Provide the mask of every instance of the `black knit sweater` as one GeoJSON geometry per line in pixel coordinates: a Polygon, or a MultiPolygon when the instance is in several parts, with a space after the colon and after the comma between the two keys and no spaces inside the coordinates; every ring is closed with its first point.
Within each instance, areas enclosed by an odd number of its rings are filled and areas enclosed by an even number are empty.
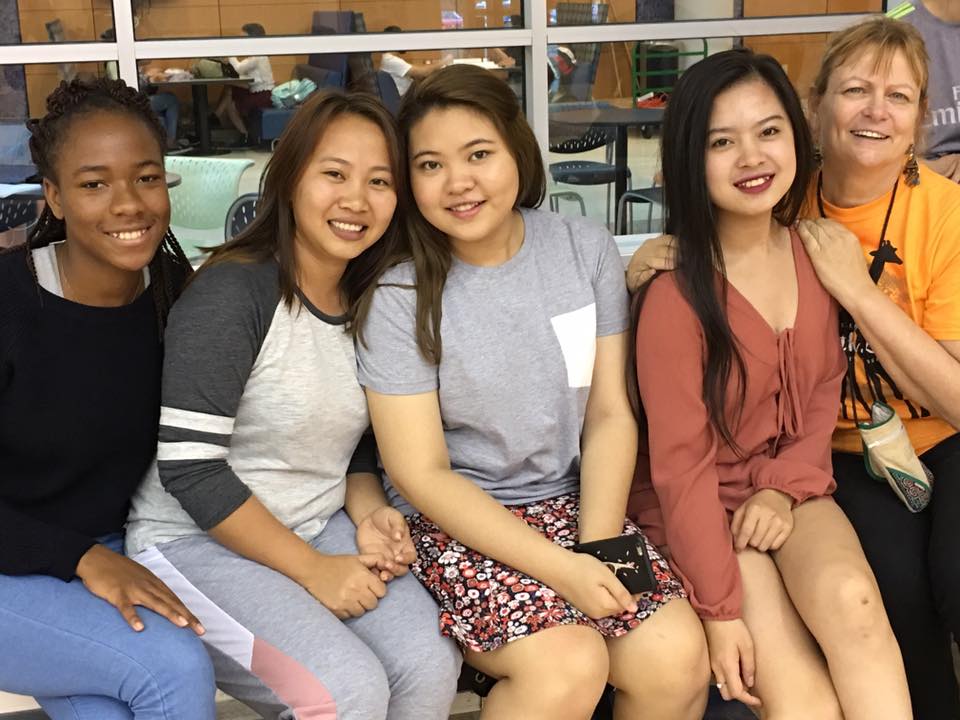
{"type": "Polygon", "coordinates": [[[158,425],[161,351],[152,292],[143,292],[132,304],[109,309],[76,304],[39,288],[27,267],[25,249],[0,256],[0,574],[47,574],[66,580],[73,579],[78,561],[99,536],[122,530],[131,496],[155,454],[158,425]]]}

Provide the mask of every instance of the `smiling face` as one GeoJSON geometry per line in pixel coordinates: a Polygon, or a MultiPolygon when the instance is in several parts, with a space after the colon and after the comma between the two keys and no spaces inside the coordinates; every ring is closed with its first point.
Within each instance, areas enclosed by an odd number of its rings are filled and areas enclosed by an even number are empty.
{"type": "Polygon", "coordinates": [[[45,196],[53,214],[64,220],[71,257],[102,268],[124,272],[139,272],[152,259],[169,225],[170,206],[163,166],[163,155],[157,138],[143,121],[123,112],[102,111],[76,118],[68,127],[67,135],[58,146],[54,170],[57,179],[44,179],[45,196]]]}
{"type": "Polygon", "coordinates": [[[493,122],[481,114],[465,108],[456,106],[430,111],[411,128],[409,140],[410,168],[412,188],[417,205],[426,220],[448,237],[455,251],[458,245],[495,242],[502,237],[509,237],[511,225],[510,221],[519,192],[519,173],[517,164],[509,147],[493,122]]]}
{"type": "Polygon", "coordinates": [[[292,196],[292,205],[296,228],[294,243],[299,266],[305,268],[307,259],[340,267],[361,254],[381,237],[391,222],[397,202],[387,141],[383,133],[372,121],[353,115],[340,115],[332,120],[324,131],[297,183],[292,196]]]}
{"type": "Polygon", "coordinates": [[[783,106],[774,91],[764,81],[753,79],[736,84],[716,96],[710,116],[705,162],[708,193],[719,214],[727,213],[744,216],[768,214],[792,186],[796,173],[796,154],[792,127],[783,106]]]}
{"type": "Polygon", "coordinates": [[[855,171],[874,173],[892,168],[899,170],[910,146],[916,139],[920,114],[920,88],[903,52],[895,52],[888,63],[877,65],[874,51],[863,51],[832,71],[823,97],[811,95],[812,122],[815,137],[819,138],[825,161],[848,172],[855,171]]]}

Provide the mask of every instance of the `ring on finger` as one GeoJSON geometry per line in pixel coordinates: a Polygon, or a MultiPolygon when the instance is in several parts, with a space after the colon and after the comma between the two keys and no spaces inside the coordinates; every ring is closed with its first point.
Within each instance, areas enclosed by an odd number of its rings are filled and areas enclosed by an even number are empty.
{"type": "Polygon", "coordinates": [[[716,683],[716,687],[718,690],[722,690],[724,683],[721,681],[720,681],[716,683]]]}

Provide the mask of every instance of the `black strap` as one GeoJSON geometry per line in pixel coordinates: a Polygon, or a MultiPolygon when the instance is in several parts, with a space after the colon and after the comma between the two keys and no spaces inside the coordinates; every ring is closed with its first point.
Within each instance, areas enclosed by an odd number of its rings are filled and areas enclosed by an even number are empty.
{"type": "MultiPolygon", "coordinates": [[[[844,344],[844,351],[847,361],[846,383],[849,390],[854,423],[858,423],[857,406],[860,400],[855,373],[855,363],[858,343],[867,344],[847,309],[840,307],[840,334],[844,344]]],[[[873,258],[869,271],[870,276],[874,283],[878,283],[886,263],[902,264],[902,260],[896,255],[896,250],[886,238],[886,234],[899,183],[899,175],[894,184],[885,214],[877,249],[870,253],[873,258]]],[[[871,376],[871,364],[864,359],[864,370],[867,377],[867,384],[873,403],[879,400],[876,389],[879,384],[879,378],[871,376]]],[[[822,197],[822,185],[823,175],[821,170],[817,177],[817,204],[821,218],[827,218],[822,197]]]]}

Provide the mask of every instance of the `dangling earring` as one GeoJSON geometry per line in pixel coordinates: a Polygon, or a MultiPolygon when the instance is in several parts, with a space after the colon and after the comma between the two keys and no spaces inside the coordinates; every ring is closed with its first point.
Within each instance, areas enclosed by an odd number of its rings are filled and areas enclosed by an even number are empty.
{"type": "Polygon", "coordinates": [[[918,186],[920,183],[919,168],[913,143],[907,151],[908,158],[903,171],[904,177],[907,185],[911,187],[918,186]]]}
{"type": "Polygon", "coordinates": [[[823,156],[821,148],[819,145],[815,145],[814,149],[813,158],[815,165],[818,169],[822,167],[823,160],[823,156]]]}

